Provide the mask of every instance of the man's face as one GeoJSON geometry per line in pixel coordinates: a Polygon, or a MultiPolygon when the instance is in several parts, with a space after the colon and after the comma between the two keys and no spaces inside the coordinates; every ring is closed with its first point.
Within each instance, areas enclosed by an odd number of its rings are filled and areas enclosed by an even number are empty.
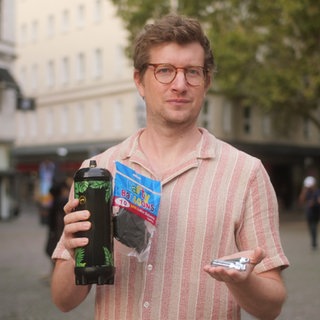
{"type": "Polygon", "coordinates": [[[134,78],[140,94],[145,100],[147,108],[147,125],[157,124],[169,126],[186,125],[195,125],[207,90],[210,84],[204,79],[198,86],[193,86],[187,83],[184,70],[179,69],[194,66],[204,66],[204,51],[200,44],[196,42],[184,45],[179,45],[175,43],[168,43],[153,47],[150,51],[150,64],[169,64],[179,68],[173,81],[168,84],[161,83],[155,78],[154,73],[155,68],[151,66],[148,67],[142,79],[140,79],[139,73],[135,72],[134,78]]]}

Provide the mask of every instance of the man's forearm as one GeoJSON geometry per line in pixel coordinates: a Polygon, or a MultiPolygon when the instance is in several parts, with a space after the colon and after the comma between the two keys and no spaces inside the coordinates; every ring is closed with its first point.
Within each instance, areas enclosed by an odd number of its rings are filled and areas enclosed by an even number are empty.
{"type": "Polygon", "coordinates": [[[59,260],[59,258],[56,262],[52,278],[52,282],[51,287],[52,298],[54,302],[59,309],[64,312],[68,312],[76,307],[85,299],[88,294],[90,290],[90,286],[79,286],[75,285],[74,267],[74,263],[73,259],[67,260],[59,260]]]}
{"type": "Polygon", "coordinates": [[[240,306],[249,313],[259,319],[268,320],[275,319],[280,314],[282,306],[286,298],[286,290],[280,275],[279,272],[275,270],[260,274],[253,272],[245,282],[241,283],[226,283],[229,289],[230,290],[240,306]]]}

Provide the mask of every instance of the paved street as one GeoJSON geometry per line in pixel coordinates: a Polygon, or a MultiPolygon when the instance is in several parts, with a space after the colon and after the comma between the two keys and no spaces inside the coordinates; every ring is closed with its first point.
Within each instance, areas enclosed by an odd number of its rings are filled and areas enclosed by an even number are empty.
{"type": "MultiPolygon", "coordinates": [[[[46,233],[46,226],[40,225],[36,210],[29,208],[25,208],[17,219],[10,221],[0,221],[0,320],[56,320],[60,319],[71,320],[93,319],[93,294],[89,297],[85,303],[75,310],[66,314],[60,312],[51,304],[49,284],[45,277],[50,273],[50,262],[44,252],[46,233]]],[[[320,287],[319,283],[320,263],[320,251],[312,251],[309,247],[309,240],[304,220],[294,215],[292,219],[288,215],[281,221],[281,229],[283,244],[292,265],[284,274],[289,292],[289,297],[281,315],[278,319],[287,320],[314,320],[319,319],[319,303],[320,287]]],[[[244,314],[243,319],[248,320],[253,318],[244,314]]]]}
{"type": "MultiPolygon", "coordinates": [[[[320,284],[319,280],[320,266],[320,250],[315,251],[311,250],[310,245],[309,237],[302,213],[301,216],[293,215],[294,218],[289,218],[287,214],[281,221],[280,227],[283,246],[290,261],[291,265],[284,273],[284,275],[288,290],[288,299],[281,314],[277,319],[286,320],[315,320],[320,319],[320,307],[319,300],[320,284]]],[[[254,318],[247,316],[242,319],[247,320],[254,318]]]]}
{"type": "Polygon", "coordinates": [[[0,313],[0,320],[56,320],[60,319],[71,320],[93,319],[93,301],[92,297],[77,309],[70,313],[62,313],[51,303],[49,282],[47,276],[50,274],[51,266],[49,258],[45,254],[44,250],[47,229],[44,225],[40,225],[36,210],[33,208],[23,210],[18,218],[14,220],[6,222],[0,221],[0,313]]]}

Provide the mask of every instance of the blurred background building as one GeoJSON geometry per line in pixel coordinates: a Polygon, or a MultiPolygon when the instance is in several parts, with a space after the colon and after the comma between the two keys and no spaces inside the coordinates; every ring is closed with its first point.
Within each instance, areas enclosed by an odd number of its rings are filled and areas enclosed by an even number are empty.
{"type": "MultiPolygon", "coordinates": [[[[133,75],[131,62],[126,57],[127,34],[110,0],[94,0],[90,1],[72,0],[64,1],[16,0],[15,13],[11,7],[11,17],[15,14],[16,50],[14,55],[13,46],[7,46],[7,65],[2,67],[9,71],[14,61],[14,75],[19,85],[20,104],[15,104],[15,98],[11,96],[12,106],[4,108],[0,105],[1,119],[5,126],[16,129],[0,130],[0,140],[3,151],[11,147],[12,162],[19,179],[19,197],[30,198],[34,193],[40,164],[48,160],[55,163],[59,175],[73,175],[83,160],[117,143],[145,124],[144,103],[137,93],[132,79],[133,75]]],[[[210,95],[203,108],[199,123],[220,138],[253,155],[261,158],[269,173],[279,198],[282,207],[289,209],[294,205],[304,175],[314,173],[317,177],[320,164],[319,131],[311,123],[303,121],[297,122],[296,130],[281,134],[275,129],[273,119],[255,106],[240,107],[231,104],[221,96],[210,95]]],[[[11,19],[7,16],[1,19],[1,33],[4,29],[5,22],[11,19]]],[[[8,41],[13,45],[13,34],[10,28],[8,41]]],[[[8,164],[8,152],[1,151],[0,156],[5,157],[8,164]]],[[[7,87],[6,92],[13,95],[17,91],[7,87]]],[[[12,2],[8,0],[0,2],[3,4],[12,2]]],[[[15,81],[13,87],[17,88],[15,81]]]]}
{"type": "MultiPolygon", "coordinates": [[[[16,9],[17,57],[15,64],[15,75],[25,95],[33,97],[36,104],[16,111],[16,132],[14,150],[15,167],[24,186],[37,175],[40,163],[49,160],[56,164],[56,175],[72,175],[84,159],[97,153],[124,139],[144,123],[144,105],[136,92],[132,77],[132,70],[123,50],[126,44],[126,34],[119,18],[116,17],[115,10],[109,1],[102,0],[86,1],[75,0],[50,2],[38,0],[18,0],[16,9]]],[[[31,190],[27,187],[26,191],[21,190],[23,197],[31,190]]]]}
{"type": "Polygon", "coordinates": [[[0,219],[6,219],[12,215],[15,209],[14,198],[14,171],[11,154],[15,138],[15,123],[14,118],[17,106],[19,94],[19,88],[13,77],[13,65],[15,57],[14,38],[14,1],[6,0],[0,1],[0,219]]]}

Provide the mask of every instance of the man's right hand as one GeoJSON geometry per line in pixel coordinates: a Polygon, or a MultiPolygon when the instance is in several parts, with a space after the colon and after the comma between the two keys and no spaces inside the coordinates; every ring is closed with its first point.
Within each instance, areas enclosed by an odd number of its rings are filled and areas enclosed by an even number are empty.
{"type": "Polygon", "coordinates": [[[77,237],[76,233],[80,231],[86,231],[91,228],[91,224],[88,220],[90,216],[90,212],[88,210],[74,211],[79,203],[79,199],[73,199],[68,201],[68,203],[64,206],[64,210],[66,214],[64,218],[63,244],[73,258],[74,256],[74,249],[78,247],[82,247],[88,244],[89,239],[85,237],[77,237]]]}

